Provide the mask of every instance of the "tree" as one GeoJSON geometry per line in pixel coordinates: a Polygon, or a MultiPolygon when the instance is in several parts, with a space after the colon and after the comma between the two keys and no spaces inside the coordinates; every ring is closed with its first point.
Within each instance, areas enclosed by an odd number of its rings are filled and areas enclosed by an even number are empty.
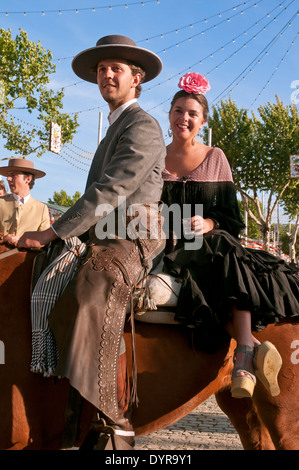
{"type": "Polygon", "coordinates": [[[290,219],[295,219],[295,224],[292,226],[290,223],[289,236],[289,256],[294,263],[296,260],[296,246],[297,238],[299,231],[299,180],[294,188],[292,184],[287,188],[282,197],[282,201],[284,205],[285,211],[290,217],[290,219]]]}
{"type": "MultiPolygon", "coordinates": [[[[252,220],[257,224],[262,234],[265,249],[268,251],[271,220],[278,203],[288,187],[292,192],[299,183],[290,178],[290,155],[298,152],[299,130],[299,115],[295,105],[286,106],[276,97],[277,102],[273,104],[269,103],[258,108],[259,118],[252,113],[252,119],[248,115],[247,110],[240,108],[230,99],[226,101],[221,101],[220,105],[213,107],[213,112],[208,125],[213,129],[213,144],[223,149],[227,156],[231,166],[236,187],[240,193],[244,206],[252,220]],[[263,191],[267,192],[268,199],[266,209],[262,212],[261,195],[263,191]],[[251,210],[250,201],[254,204],[256,214],[251,210]]],[[[207,142],[207,130],[205,130],[205,139],[207,142]]]]}
{"type": "Polygon", "coordinates": [[[68,195],[67,194],[65,190],[61,190],[60,193],[59,193],[55,191],[53,197],[53,199],[48,198],[48,203],[66,207],[70,207],[71,206],[81,197],[81,193],[77,190],[72,197],[68,195]]]}
{"type": "Polygon", "coordinates": [[[68,114],[60,112],[63,107],[62,100],[65,94],[61,91],[55,92],[47,87],[49,80],[49,75],[55,72],[55,65],[51,63],[52,57],[51,52],[46,50],[41,46],[40,42],[36,43],[28,40],[27,33],[21,30],[14,40],[11,35],[11,30],[0,29],[0,68],[1,72],[0,79],[0,134],[5,140],[4,148],[17,153],[26,156],[33,152],[39,157],[48,149],[49,143],[50,126],[51,120],[62,126],[62,144],[71,141],[78,126],[76,114],[72,119],[68,114]],[[24,109],[30,114],[34,113],[40,122],[39,126],[24,130],[9,113],[11,110],[24,109]]]}
{"type": "Polygon", "coordinates": [[[296,224],[298,224],[298,217],[295,224],[295,225],[291,223],[287,224],[281,226],[280,235],[281,248],[284,253],[288,253],[290,258],[292,262],[296,262],[296,258],[299,259],[299,241],[298,236],[296,242],[294,240],[294,236],[296,228],[296,224]]]}

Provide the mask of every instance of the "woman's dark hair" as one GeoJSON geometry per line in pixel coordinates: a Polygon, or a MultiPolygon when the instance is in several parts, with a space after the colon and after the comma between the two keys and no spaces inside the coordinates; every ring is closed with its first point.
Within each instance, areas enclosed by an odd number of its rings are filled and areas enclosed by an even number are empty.
{"type": "Polygon", "coordinates": [[[189,93],[184,90],[179,90],[174,96],[172,100],[171,105],[170,112],[176,101],[180,98],[190,98],[195,100],[202,106],[203,110],[203,117],[206,122],[208,120],[209,108],[207,100],[204,95],[200,94],[189,93]]]}

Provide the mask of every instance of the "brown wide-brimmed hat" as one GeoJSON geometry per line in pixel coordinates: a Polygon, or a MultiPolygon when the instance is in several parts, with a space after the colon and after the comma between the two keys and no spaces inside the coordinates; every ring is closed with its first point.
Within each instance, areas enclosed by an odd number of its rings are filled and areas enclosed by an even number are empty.
{"type": "Polygon", "coordinates": [[[0,167],[0,175],[7,176],[5,177],[9,176],[12,172],[22,172],[34,174],[35,178],[41,178],[45,176],[46,174],[45,172],[38,170],[34,168],[34,163],[31,161],[27,160],[23,158],[11,158],[8,162],[8,166],[2,167],[0,167]]]}
{"type": "Polygon", "coordinates": [[[119,35],[110,35],[101,38],[97,41],[96,46],[85,50],[75,56],[72,62],[72,67],[76,75],[85,80],[93,83],[97,83],[96,76],[96,69],[99,61],[107,59],[122,59],[139,66],[145,71],[145,77],[143,82],[147,82],[153,79],[159,74],[162,69],[162,61],[155,53],[143,48],[137,47],[134,41],[125,36],[119,35]]]}

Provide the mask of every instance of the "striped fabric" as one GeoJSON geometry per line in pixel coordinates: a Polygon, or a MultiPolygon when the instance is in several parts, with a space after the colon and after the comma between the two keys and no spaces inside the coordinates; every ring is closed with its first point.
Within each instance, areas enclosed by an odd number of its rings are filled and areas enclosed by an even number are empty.
{"type": "Polygon", "coordinates": [[[62,252],[44,271],[38,280],[32,295],[31,304],[32,338],[32,358],[30,368],[32,372],[40,373],[47,377],[53,375],[58,361],[58,352],[55,339],[48,325],[48,317],[55,304],[67,285],[73,278],[79,267],[87,251],[86,244],[81,242],[77,237],[73,237],[66,240],[62,252]]]}

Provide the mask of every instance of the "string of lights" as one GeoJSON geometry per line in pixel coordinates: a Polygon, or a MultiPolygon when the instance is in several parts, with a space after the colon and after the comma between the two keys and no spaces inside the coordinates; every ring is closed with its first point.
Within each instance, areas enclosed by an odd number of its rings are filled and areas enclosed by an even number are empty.
{"type": "Polygon", "coordinates": [[[36,130],[43,130],[42,127],[35,124],[29,123],[25,121],[24,120],[12,115],[9,116],[11,117],[13,121],[15,120],[21,123],[23,127],[24,126],[27,126],[35,129],[36,130]]]}
{"type": "MultiPolygon", "coordinates": [[[[279,16],[286,12],[289,7],[296,1],[292,0],[283,8],[283,5],[289,0],[282,0],[280,3],[256,21],[250,26],[232,39],[223,44],[194,64],[170,77],[151,87],[143,90],[143,94],[150,91],[154,88],[168,82],[192,69],[199,64],[212,57],[229,46],[236,43],[241,36],[247,35],[249,31],[274,13],[277,8],[284,9],[279,13],[256,33],[245,41],[223,60],[208,71],[205,75],[209,75],[231,59],[245,48],[273,22],[277,20],[279,16]]],[[[205,19],[198,20],[191,24],[182,26],[179,28],[137,41],[138,43],[161,37],[162,40],[165,35],[178,32],[194,27],[200,23],[207,22],[213,18],[218,17],[220,21],[190,36],[156,53],[166,52],[167,50],[180,45],[208,31],[210,31],[217,26],[229,21],[241,14],[245,14],[249,9],[255,6],[264,0],[260,0],[251,5],[244,7],[249,2],[244,2],[239,4],[234,7],[235,9],[242,6],[243,10],[231,15],[230,17],[222,18],[222,16],[232,8],[227,9],[220,13],[215,14],[205,19]]],[[[244,80],[270,51],[274,47],[285,32],[288,26],[291,26],[295,16],[299,14],[298,10],[290,19],[261,51],[244,69],[215,99],[212,104],[220,97],[229,93],[244,80]]],[[[88,152],[81,148],[71,143],[63,146],[61,157],[68,163],[82,171],[89,171],[79,167],[78,164],[89,166],[89,163],[82,162],[81,159],[90,160],[94,152],[88,152]]],[[[275,74],[284,61],[286,56],[298,37],[298,32],[269,77],[250,106],[254,104],[264,91],[275,74]]],[[[106,103],[104,105],[70,113],[68,114],[77,114],[106,108],[106,103]]],[[[23,124],[38,130],[43,128],[26,122],[18,118],[14,118],[23,124]]],[[[148,112],[168,102],[172,98],[169,98],[148,110],[148,112]]],[[[67,85],[61,88],[62,90],[85,82],[81,81],[76,83],[67,85]]],[[[128,5],[136,5],[141,2],[134,2],[128,5]]],[[[155,0],[144,3],[154,3],[155,0]]],[[[47,10],[48,13],[55,11],[47,10]]],[[[114,7],[122,5],[111,5],[114,7]]],[[[88,10],[84,8],[77,10],[88,10]]],[[[63,11],[73,11],[71,9],[63,11]]]]}
{"type": "MultiPolygon", "coordinates": [[[[206,23],[210,20],[216,17],[217,17],[221,18],[223,14],[228,12],[229,11],[234,11],[241,6],[246,6],[248,2],[244,2],[239,4],[212,15],[208,17],[194,22],[194,21],[190,24],[179,27],[166,32],[163,32],[159,34],[137,41],[135,43],[148,42],[153,39],[159,38],[163,39],[166,36],[173,33],[177,34],[181,31],[185,29],[191,29],[196,25],[202,23],[206,23]]],[[[264,0],[260,0],[251,5],[235,15],[233,15],[233,17],[239,14],[244,14],[244,11],[248,10],[250,8],[255,7],[264,0]]],[[[221,21],[225,23],[226,20],[221,21]]]]}
{"type": "Polygon", "coordinates": [[[68,113],[71,115],[80,114],[87,112],[98,110],[106,108],[106,105],[101,105],[101,106],[90,108],[89,108],[82,110],[68,113]]]}
{"type": "MultiPolygon", "coordinates": [[[[89,152],[72,144],[76,149],[80,150],[81,153],[71,148],[69,144],[65,144],[62,149],[66,149],[72,153],[82,158],[90,161],[93,158],[94,152],[89,152]]],[[[84,164],[86,164],[85,162],[84,164]]]]}
{"type": "Polygon", "coordinates": [[[67,159],[63,153],[62,152],[59,156],[67,163],[77,169],[81,171],[88,172],[89,170],[89,168],[82,168],[77,165],[77,164],[72,162],[67,159]]]}
{"type": "Polygon", "coordinates": [[[91,164],[80,160],[72,155],[70,155],[70,153],[65,150],[65,146],[63,146],[61,156],[62,154],[66,157],[70,157],[69,158],[77,163],[79,163],[89,168],[85,169],[87,172],[89,169],[90,165],[91,164]]]}
{"type": "MultiPolygon", "coordinates": [[[[203,61],[214,56],[218,52],[226,47],[231,44],[235,44],[237,39],[247,33],[251,29],[257,25],[272,14],[274,10],[281,7],[277,6],[269,12],[261,17],[245,30],[225,43],[225,44],[219,47],[215,50],[208,54],[203,58],[191,65],[186,69],[174,75],[169,79],[167,79],[153,86],[148,89],[152,89],[163,84],[171,79],[176,78],[180,76],[186,72],[186,71],[191,69],[198,65],[202,65],[203,61]]],[[[218,67],[223,63],[225,63],[239,51],[245,47],[260,34],[274,21],[283,13],[284,13],[295,0],[291,0],[289,4],[281,12],[276,15],[275,19],[272,19],[256,33],[248,40],[244,43],[235,51],[229,56],[220,63],[217,67],[218,67]]]]}
{"type": "MultiPolygon", "coordinates": [[[[249,9],[257,6],[257,4],[265,0],[260,0],[249,6],[240,12],[236,13],[236,14],[222,20],[218,23],[208,27],[200,32],[188,37],[188,38],[171,45],[168,47],[156,52],[158,54],[164,53],[168,50],[179,46],[184,43],[192,40],[196,36],[205,34],[208,30],[214,29],[221,24],[227,21],[231,21],[235,16],[242,14],[249,9]]],[[[181,30],[188,28],[193,28],[194,25],[204,22],[205,23],[210,19],[216,17],[222,17],[222,14],[226,12],[231,10],[235,11],[239,6],[246,6],[247,2],[242,3],[211,16],[205,19],[200,20],[168,32],[157,35],[150,38],[144,39],[136,42],[136,44],[142,42],[146,41],[147,42],[151,39],[158,37],[162,38],[166,35],[171,33],[175,31],[177,33],[181,30]]],[[[82,80],[65,86],[61,88],[62,91],[67,88],[80,84],[84,84],[84,81],[82,80]]],[[[57,62],[67,59],[73,59],[73,55],[68,57],[56,59],[57,62]]],[[[272,11],[279,7],[276,6],[272,11]]],[[[287,0],[283,0],[282,3],[283,3],[287,0]]]]}
{"type": "MultiPolygon", "coordinates": [[[[243,44],[235,51],[228,57],[225,59],[219,64],[215,66],[210,70],[208,71],[206,75],[208,75],[215,70],[219,68],[218,67],[224,63],[226,63],[230,58],[234,56],[239,52],[245,47],[247,47],[250,42],[255,39],[256,39],[257,35],[263,31],[271,22],[272,24],[272,19],[267,25],[260,30],[257,34],[250,38],[247,42],[243,44]]],[[[295,14],[294,16],[296,16],[295,14]]]]}
{"type": "MultiPolygon", "coordinates": [[[[282,5],[288,0],[283,0],[280,4],[276,6],[261,17],[259,18],[252,24],[238,35],[234,37],[213,51],[191,65],[186,69],[182,70],[168,78],[148,88],[143,90],[143,93],[151,91],[151,90],[175,79],[181,76],[188,71],[194,69],[197,65],[201,65],[206,60],[212,57],[219,52],[224,50],[228,46],[235,43],[242,36],[247,35],[250,30],[255,27],[259,24],[266,18],[270,17],[275,10],[282,8],[282,5]]],[[[233,53],[214,68],[217,69],[223,64],[227,62],[230,58],[234,56],[240,51],[248,44],[266,29],[268,25],[272,23],[273,20],[271,20],[247,41],[240,46],[237,51],[233,52],[233,53]]],[[[167,98],[167,99],[152,107],[148,111],[148,112],[153,110],[161,106],[170,101],[171,98],[167,98]]],[[[77,113],[82,113],[97,110],[104,107],[103,106],[99,107],[91,108],[85,110],[77,111],[77,113]]],[[[291,0],[287,6],[281,12],[276,15],[276,20],[280,15],[280,14],[284,13],[295,0],[291,0]]],[[[208,73],[210,73],[215,69],[211,69],[208,73]]]]}
{"type": "Polygon", "coordinates": [[[144,1],[133,2],[129,2],[118,4],[114,4],[106,6],[89,7],[75,8],[64,9],[52,10],[38,10],[16,11],[0,11],[0,15],[3,14],[6,16],[11,15],[16,15],[20,14],[25,16],[28,14],[40,14],[43,16],[54,13],[58,14],[69,13],[73,13],[77,14],[83,11],[89,11],[93,13],[99,10],[103,10],[103,9],[111,11],[115,8],[128,8],[134,6],[144,6],[150,3],[159,5],[161,0],[142,0],[144,1]]]}
{"type": "Polygon", "coordinates": [[[226,94],[231,93],[232,89],[239,84],[241,80],[243,80],[248,73],[250,73],[255,66],[261,61],[260,57],[268,54],[270,49],[275,43],[282,35],[285,29],[289,27],[293,20],[298,14],[297,11],[286,23],[276,35],[268,43],[262,50],[247,66],[228,86],[226,86],[224,90],[213,100],[211,104],[218,100],[227,90],[226,94]],[[233,88],[229,88],[241,77],[242,77],[240,81],[239,80],[233,88]],[[247,71],[248,67],[250,69],[247,71]]]}
{"type": "Polygon", "coordinates": [[[250,107],[252,107],[260,96],[261,96],[264,91],[269,84],[275,74],[279,68],[282,63],[283,63],[285,58],[288,54],[292,46],[293,47],[295,43],[295,42],[299,35],[299,33],[296,33],[295,37],[292,40],[288,48],[282,57],[279,62],[274,69],[256,97],[250,105],[250,107]]]}
{"type": "Polygon", "coordinates": [[[229,22],[236,17],[243,14],[252,7],[257,5],[257,3],[254,5],[252,5],[243,10],[221,20],[217,23],[214,24],[199,32],[173,44],[156,52],[158,54],[165,53],[169,50],[175,47],[178,47],[184,43],[187,42],[191,41],[196,37],[200,35],[203,35],[210,30],[215,29],[220,25],[224,23],[229,22]]]}
{"type": "MultiPolygon", "coordinates": [[[[207,59],[212,56],[217,52],[224,49],[228,45],[237,41],[235,40],[244,34],[243,32],[226,43],[218,48],[214,51],[198,61],[191,65],[187,68],[177,73],[171,77],[155,85],[148,89],[148,91],[169,81],[173,79],[181,76],[188,71],[194,69],[197,65],[201,65],[207,59]]],[[[242,50],[253,40],[266,29],[268,25],[272,23],[272,19],[256,33],[238,48],[216,66],[212,70],[208,71],[206,75],[210,74],[213,70],[217,69],[242,50]]],[[[172,97],[170,97],[165,100],[149,109],[148,112],[153,110],[166,103],[170,101],[172,97]]],[[[276,19],[283,13],[287,10],[287,8],[296,0],[292,0],[281,12],[276,15],[276,19]]],[[[247,31],[267,17],[268,17],[269,13],[265,15],[246,30],[247,31]]],[[[235,80],[227,87],[229,88],[235,80]]],[[[222,92],[216,99],[224,93],[222,92]]]]}
{"type": "MultiPolygon", "coordinates": [[[[185,29],[192,29],[196,25],[202,23],[206,23],[213,18],[217,17],[221,18],[223,14],[229,11],[234,11],[241,6],[246,6],[248,2],[243,2],[234,6],[219,12],[219,13],[215,14],[203,19],[197,20],[199,21],[194,21],[190,24],[179,27],[169,31],[160,33],[151,37],[147,37],[143,39],[135,41],[137,45],[143,42],[147,42],[147,43],[151,40],[158,38],[162,39],[166,36],[173,33],[177,34],[181,31],[185,29]]],[[[244,14],[244,12],[250,8],[255,7],[260,3],[265,0],[254,1],[256,2],[252,5],[251,5],[241,12],[238,12],[236,15],[231,16],[232,19],[235,16],[240,14],[244,14]]],[[[59,58],[53,61],[59,63],[64,60],[73,59],[74,56],[68,56],[66,57],[59,58]]],[[[222,20],[219,24],[228,20],[227,20],[222,20]]],[[[211,27],[204,31],[213,28],[211,27]]],[[[285,0],[281,2],[284,3],[285,0]]],[[[174,47],[173,45],[169,47],[174,47]]],[[[253,1],[255,0],[251,0],[249,1],[253,1]]]]}
{"type": "MultiPolygon", "coordinates": [[[[295,44],[295,42],[299,35],[297,32],[295,36],[292,40],[288,48],[277,65],[267,81],[253,102],[251,103],[250,107],[255,103],[257,99],[261,94],[269,83],[273,76],[276,72],[288,53],[289,53],[289,49],[295,44]]],[[[219,146],[224,143],[224,141],[228,139],[233,138],[233,132],[231,132],[222,137],[217,144],[219,146]]],[[[249,108],[247,108],[246,111],[249,111],[249,108]]]]}
{"type": "MultiPolygon", "coordinates": [[[[219,66],[223,64],[221,63],[226,63],[230,58],[234,56],[243,49],[243,48],[248,46],[250,42],[256,39],[259,34],[266,30],[269,25],[273,23],[272,22],[277,20],[278,16],[282,13],[284,13],[287,9],[295,0],[292,0],[289,5],[285,8],[285,10],[280,13],[272,20],[272,19],[264,26],[254,35],[248,40],[244,43],[235,51],[223,61],[219,64],[215,66],[209,71],[208,70],[207,75],[211,73],[213,71],[219,68],[219,66]]],[[[267,16],[268,18],[268,13],[267,16]]]]}
{"type": "MultiPolygon", "coordinates": [[[[91,159],[95,152],[90,152],[83,149],[79,147],[72,143],[68,143],[70,144],[62,145],[62,149],[60,155],[65,161],[80,170],[85,171],[89,169],[81,168],[76,164],[79,163],[89,167],[91,159]],[[89,160],[89,163],[84,162],[73,156],[69,152],[73,153],[78,157],[89,160]],[[83,153],[78,153],[77,151],[72,149],[71,146],[72,146],[81,151],[83,153]],[[74,161],[70,163],[67,157],[74,161]]],[[[37,131],[39,130],[43,131],[44,129],[40,126],[28,122],[15,116],[10,115],[12,119],[18,121],[23,127],[28,128],[32,128],[37,131]]],[[[43,145],[46,143],[41,141],[37,136],[30,141],[37,144],[37,146],[43,145]]]]}

